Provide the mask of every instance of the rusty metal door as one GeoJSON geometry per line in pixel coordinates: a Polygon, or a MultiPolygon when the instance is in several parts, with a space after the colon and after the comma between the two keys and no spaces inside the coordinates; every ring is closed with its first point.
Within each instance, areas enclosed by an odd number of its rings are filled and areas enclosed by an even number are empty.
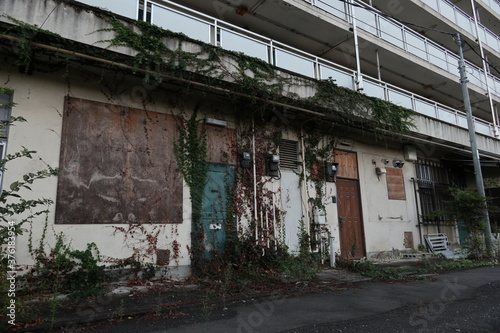
{"type": "Polygon", "coordinates": [[[341,255],[344,259],[355,259],[365,257],[365,249],[360,196],[359,181],[354,179],[337,179],[338,214],[339,218],[340,243],[341,255]]]}

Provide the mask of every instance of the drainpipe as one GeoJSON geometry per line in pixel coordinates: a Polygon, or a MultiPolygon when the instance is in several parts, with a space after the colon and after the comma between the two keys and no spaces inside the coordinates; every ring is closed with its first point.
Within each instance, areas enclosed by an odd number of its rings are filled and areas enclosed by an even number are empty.
{"type": "Polygon", "coordinates": [[[356,19],[355,14],[355,10],[353,4],[354,0],[349,0],[351,15],[354,43],[355,52],[356,66],[356,76],[355,80],[356,88],[357,91],[361,91],[364,89],[363,86],[363,77],[361,72],[360,63],[360,56],[358,39],[356,19]]]}
{"type": "Polygon", "coordinates": [[[420,244],[423,245],[422,233],[421,226],[421,222],[419,209],[418,196],[418,191],[416,185],[417,181],[416,179],[412,177],[411,179],[413,183],[415,200],[416,206],[417,217],[418,225],[417,224],[419,233],[420,244]]]}
{"type": "Polygon", "coordinates": [[[377,48],[375,51],[376,56],[377,72],[378,80],[381,81],[382,81],[381,74],[381,68],[380,63],[379,52],[377,48]]]}
{"type": "Polygon", "coordinates": [[[302,167],[302,171],[303,169],[302,176],[303,176],[302,183],[303,181],[302,188],[302,203],[304,207],[305,212],[304,217],[304,226],[308,235],[310,235],[310,231],[309,210],[309,206],[307,200],[307,189],[306,172],[305,157],[305,153],[304,136],[303,127],[301,125],[301,147],[302,167]]]}
{"type": "Polygon", "coordinates": [[[480,39],[478,20],[479,20],[477,11],[476,10],[475,1],[471,0],[471,5],[474,18],[477,42],[479,46],[481,58],[482,58],[483,69],[485,77],[485,82],[492,118],[494,130],[494,137],[498,137],[500,134],[498,127],[496,110],[494,106],[491,92],[490,87],[488,80],[488,68],[487,63],[482,44],[481,37],[480,39]]]}
{"type": "Polygon", "coordinates": [[[256,167],[256,157],[255,134],[255,130],[254,115],[252,115],[252,153],[253,175],[253,180],[254,212],[255,234],[255,239],[257,244],[258,242],[258,232],[257,221],[258,217],[257,204],[257,189],[256,182],[257,184],[256,167]]]}

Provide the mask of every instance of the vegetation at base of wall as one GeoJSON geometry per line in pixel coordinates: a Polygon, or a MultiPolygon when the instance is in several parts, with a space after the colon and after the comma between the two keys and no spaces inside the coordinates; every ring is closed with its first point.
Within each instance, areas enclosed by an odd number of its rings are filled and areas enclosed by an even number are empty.
{"type": "Polygon", "coordinates": [[[31,270],[26,274],[21,277],[24,283],[23,293],[34,294],[69,294],[70,297],[77,298],[83,298],[100,294],[104,291],[103,283],[108,281],[104,265],[99,265],[100,259],[99,252],[95,243],[88,243],[85,250],[73,250],[62,232],[55,235],[55,243],[46,251],[46,243],[48,227],[48,218],[47,216],[38,244],[35,248],[32,243],[32,231],[30,235],[28,247],[35,263],[31,270]]]}
{"type": "Polygon", "coordinates": [[[460,221],[464,223],[468,237],[467,242],[464,246],[470,259],[477,260],[481,260],[486,258],[490,258],[493,254],[485,253],[484,238],[484,230],[486,225],[485,218],[485,210],[488,205],[488,210],[498,210],[498,208],[492,206],[490,198],[481,196],[475,189],[466,189],[450,188],[451,200],[445,201],[445,206],[444,210],[436,211],[432,215],[443,217],[449,220],[460,221]]]}
{"type": "Polygon", "coordinates": [[[240,239],[222,256],[209,260],[203,260],[202,269],[197,276],[199,282],[204,286],[216,291],[222,288],[229,293],[245,292],[255,288],[258,284],[264,284],[260,287],[265,288],[267,283],[271,286],[276,283],[294,283],[298,281],[313,281],[322,268],[319,257],[315,254],[307,253],[296,255],[289,254],[285,247],[267,248],[260,246],[250,237],[245,237],[240,239]],[[229,281],[227,277],[229,272],[230,276],[229,281]]]}
{"type": "Polygon", "coordinates": [[[425,258],[419,262],[413,267],[389,267],[365,260],[347,260],[341,259],[336,262],[337,268],[344,269],[377,280],[402,280],[400,281],[425,279],[427,274],[439,273],[456,269],[463,269],[487,266],[497,265],[499,262],[491,261],[479,261],[467,259],[454,259],[450,260],[435,258],[431,260],[425,258]]]}
{"type": "Polygon", "coordinates": [[[213,260],[203,259],[201,268],[197,275],[198,281],[209,290],[213,290],[214,297],[218,290],[223,290],[227,293],[236,293],[249,291],[261,284],[261,288],[266,288],[275,284],[284,284],[316,280],[317,275],[323,268],[319,254],[309,252],[310,247],[308,236],[302,228],[299,232],[299,252],[295,254],[290,254],[287,247],[278,244],[274,247],[267,247],[255,241],[253,235],[246,234],[234,239],[227,247],[224,255],[213,254],[213,260]]]}

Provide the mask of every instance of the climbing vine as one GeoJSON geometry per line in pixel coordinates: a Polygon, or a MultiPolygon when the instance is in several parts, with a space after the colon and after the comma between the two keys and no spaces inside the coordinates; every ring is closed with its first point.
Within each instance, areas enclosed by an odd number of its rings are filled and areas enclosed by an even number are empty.
{"type": "Polygon", "coordinates": [[[189,187],[192,207],[192,255],[195,261],[201,259],[203,252],[203,227],[200,221],[202,208],[204,189],[207,182],[208,164],[206,160],[207,156],[207,143],[204,130],[199,131],[197,116],[197,108],[187,121],[183,120],[178,128],[180,134],[177,142],[174,146],[174,151],[177,161],[179,170],[183,175],[186,182],[189,187]]]}
{"type": "Polygon", "coordinates": [[[366,128],[377,132],[381,130],[385,130],[383,134],[389,133],[400,134],[408,131],[415,127],[413,121],[414,111],[374,97],[370,97],[347,88],[338,86],[332,78],[318,82],[318,92],[308,100],[326,109],[325,113],[329,115],[339,122],[352,126],[366,128]]]}
{"type": "MultiPolygon", "coordinates": [[[[185,79],[184,84],[189,88],[189,82],[200,82],[208,88],[222,88],[233,94],[243,93],[252,103],[261,102],[278,102],[297,106],[321,113],[326,121],[342,123],[376,131],[382,129],[387,133],[400,133],[410,130],[413,126],[412,119],[413,111],[376,98],[370,97],[352,90],[336,85],[333,79],[316,81],[308,80],[295,80],[280,74],[273,66],[259,59],[194,40],[180,33],[175,33],[143,21],[135,21],[131,23],[125,23],[111,15],[100,14],[112,26],[106,30],[114,34],[111,39],[99,41],[111,47],[128,47],[136,53],[133,58],[111,53],[106,58],[111,60],[131,65],[136,73],[140,71],[144,73],[146,81],[155,80],[160,83],[166,75],[170,78],[185,79]],[[313,97],[303,98],[294,93],[287,92],[291,86],[310,86],[317,91],[313,97]]],[[[35,48],[31,43],[35,37],[48,44],[52,44],[92,55],[97,53],[95,46],[83,46],[51,32],[6,16],[16,25],[8,27],[6,32],[16,36],[21,40],[18,51],[19,55],[15,60],[17,64],[27,68],[31,65],[35,48]]]]}

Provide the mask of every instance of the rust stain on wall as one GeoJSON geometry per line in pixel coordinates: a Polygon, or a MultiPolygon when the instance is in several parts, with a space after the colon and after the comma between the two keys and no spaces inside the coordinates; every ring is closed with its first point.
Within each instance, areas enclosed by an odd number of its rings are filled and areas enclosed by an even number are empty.
{"type": "Polygon", "coordinates": [[[64,112],[60,164],[63,173],[59,176],[56,209],[56,223],[67,224],[140,223],[182,223],[182,176],[178,171],[173,147],[177,134],[175,118],[171,115],[74,98],[67,98],[64,112]]]}

